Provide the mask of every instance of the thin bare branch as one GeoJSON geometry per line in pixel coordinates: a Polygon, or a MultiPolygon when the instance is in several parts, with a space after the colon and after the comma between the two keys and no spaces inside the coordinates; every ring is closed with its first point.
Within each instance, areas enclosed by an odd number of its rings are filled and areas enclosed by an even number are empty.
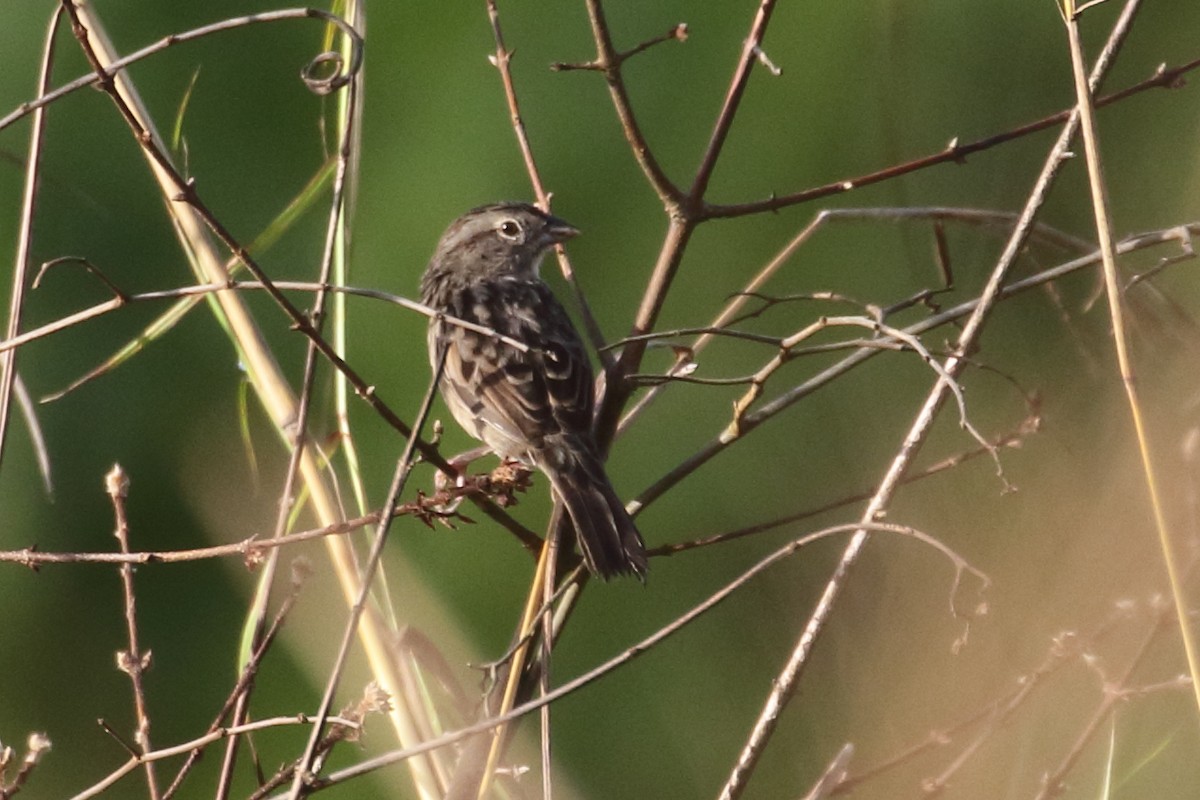
{"type": "Polygon", "coordinates": [[[585,0],[592,32],[596,47],[595,69],[602,73],[608,86],[611,99],[626,138],[634,157],[652,187],[667,209],[674,207],[682,199],[682,192],[668,177],[655,157],[635,117],[620,70],[623,59],[613,44],[601,0],[585,0]]]}
{"type": "Polygon", "coordinates": [[[1108,681],[1099,703],[1080,731],[1076,739],[1058,764],[1044,776],[1041,789],[1034,800],[1050,800],[1059,796],[1066,790],[1065,779],[1103,723],[1125,699],[1122,689],[1131,685],[1134,676],[1149,654],[1151,644],[1157,639],[1165,625],[1174,620],[1174,614],[1162,614],[1155,625],[1150,626],[1136,648],[1126,667],[1116,679],[1108,681]]]}
{"type": "MultiPolygon", "coordinates": [[[[310,717],[304,713],[291,716],[280,716],[259,720],[235,727],[218,729],[195,739],[175,746],[159,749],[128,761],[101,781],[74,795],[70,800],[84,800],[101,795],[122,778],[146,762],[154,762],[187,754],[199,748],[205,747],[230,735],[240,735],[273,728],[310,724],[310,717]]],[[[353,728],[360,727],[361,721],[342,717],[330,717],[330,723],[353,728]]]]}
{"type": "MultiPolygon", "coordinates": [[[[581,689],[642,655],[719,605],[730,596],[772,566],[786,559],[810,544],[825,538],[858,530],[862,525],[855,523],[829,527],[795,539],[760,560],[729,583],[689,610],[628,649],[546,694],[518,706],[506,713],[439,736],[414,747],[388,753],[362,762],[314,782],[312,789],[322,788],[347,781],[435,749],[449,746],[533,712],[542,706],[581,689]]],[[[990,579],[937,539],[911,527],[887,523],[872,523],[866,526],[872,531],[897,534],[914,539],[932,548],[951,561],[955,571],[954,590],[958,589],[964,572],[978,579],[980,593],[990,585],[990,579]]],[[[282,800],[286,796],[280,795],[271,800],[282,800]]]]}
{"type": "MultiPolygon", "coordinates": [[[[17,335],[20,329],[33,235],[33,223],[36,212],[43,140],[45,127],[45,107],[39,107],[34,113],[26,165],[21,217],[13,273],[13,281],[5,337],[10,339],[17,335]]],[[[0,355],[0,463],[4,455],[11,405],[11,397],[17,370],[17,351],[2,351],[0,355]]],[[[38,98],[44,98],[49,90],[54,61],[56,37],[62,15],[61,8],[52,12],[45,41],[37,89],[38,98]]]]}
{"type": "MultiPolygon", "coordinates": [[[[1074,112],[1072,107],[1008,131],[965,144],[953,139],[940,151],[920,158],[855,177],[842,179],[793,193],[772,196],[766,200],[727,205],[705,204],[699,214],[704,219],[729,218],[779,210],[792,206],[840,194],[934,166],[947,163],[964,163],[967,157],[1023,137],[1066,123],[1074,112]]],[[[1124,89],[1096,99],[1097,108],[1113,104],[1139,93],[1155,88],[1176,89],[1184,85],[1184,76],[1200,67],[1200,58],[1172,67],[1160,65],[1152,76],[1124,89]]]]}
{"type": "MultiPolygon", "coordinates": [[[[777,416],[791,406],[887,349],[879,346],[861,348],[746,415],[741,424],[742,436],[731,439],[723,435],[715,437],[640,493],[629,505],[631,513],[637,513],[656,500],[671,488],[736,442],[743,441],[746,433],[777,416]]],[[[1095,252],[1012,282],[1001,290],[998,299],[1005,299],[1044,285],[1081,270],[1098,266],[1100,259],[1099,253],[1095,252]]],[[[903,329],[909,335],[920,336],[935,328],[967,317],[975,311],[980,301],[976,298],[943,310],[928,318],[903,329]]],[[[1118,245],[1118,253],[1122,254],[1170,243],[1178,244],[1180,227],[1175,227],[1131,236],[1118,245]]],[[[1190,223],[1182,227],[1200,234],[1200,223],[1190,223]]]]}
{"type": "MultiPolygon", "coordinates": [[[[722,543],[765,532],[842,508],[869,500],[873,494],[873,490],[864,490],[820,505],[733,530],[696,539],[662,545],[648,549],[647,553],[652,557],[673,555],[693,549],[722,543]]],[[[992,438],[986,445],[962,452],[941,460],[916,473],[905,475],[904,484],[920,481],[957,467],[962,464],[984,455],[993,455],[996,450],[1005,447],[1019,447],[1024,440],[1040,429],[1040,417],[1030,416],[1014,430],[992,438]]]]}
{"type": "MultiPolygon", "coordinates": [[[[139,755],[143,757],[153,750],[150,738],[150,721],[147,709],[144,684],[142,678],[144,672],[151,664],[151,650],[142,651],[139,641],[132,565],[127,562],[121,565],[119,571],[122,584],[128,649],[117,654],[118,668],[129,676],[133,690],[136,725],[134,737],[139,755]]],[[[105,488],[113,505],[115,521],[115,536],[118,540],[120,551],[124,554],[130,553],[128,537],[129,529],[125,505],[130,481],[118,463],[105,477],[105,488]]],[[[160,800],[160,793],[153,762],[145,761],[145,770],[149,796],[153,800],[160,800]]]]}
{"type": "MultiPolygon", "coordinates": [[[[510,115],[510,119],[539,207],[549,213],[551,197],[544,187],[532,150],[521,114],[510,67],[513,51],[507,48],[504,42],[496,0],[487,0],[487,8],[496,47],[495,53],[488,58],[499,72],[510,115]]],[[[571,289],[579,306],[585,329],[594,348],[600,355],[602,362],[607,366],[609,358],[604,350],[604,337],[582,290],[565,249],[561,243],[554,246],[561,273],[571,289]]]]}
{"type": "MultiPolygon", "coordinates": [[[[954,381],[966,364],[965,357],[971,354],[998,298],[1008,272],[1027,240],[1034,218],[1041,207],[1068,151],[1069,142],[1077,130],[1078,113],[1072,115],[1050,152],[1022,211],[1020,219],[959,337],[955,349],[957,353],[944,361],[943,370],[914,419],[909,431],[860,519],[864,524],[882,518],[930,431],[954,381]]],[[[775,680],[744,747],[719,795],[720,800],[736,800],[743,792],[777,726],[781,712],[793,697],[817,637],[823,630],[843,587],[869,536],[864,528],[852,537],[784,666],[775,680]]],[[[1114,28],[1092,75],[1092,85],[1096,85],[1106,72],[1125,37],[1141,0],[1129,0],[1114,28]]]]}
{"type": "MultiPolygon", "coordinates": [[[[979,746],[986,742],[1040,691],[1045,688],[1050,679],[1066,667],[1086,658],[1088,652],[1116,632],[1121,622],[1129,618],[1129,610],[1122,604],[1115,604],[1112,612],[1086,636],[1070,631],[1064,631],[1052,637],[1048,650],[1039,664],[1006,683],[1011,687],[998,696],[981,704],[975,710],[950,724],[930,731],[895,754],[874,765],[843,778],[831,791],[831,795],[846,795],[866,783],[913,760],[924,753],[946,748],[958,742],[956,737],[977,726],[981,728],[963,750],[978,753],[979,746]]],[[[923,786],[935,792],[947,786],[953,772],[945,769],[939,777],[923,782],[923,786]]],[[[968,762],[960,754],[954,761],[960,767],[968,762]]],[[[1154,623],[1161,632],[1161,620],[1154,623]]]]}
{"type": "MultiPolygon", "coordinates": [[[[343,30],[353,33],[343,19],[324,10],[312,8],[293,8],[236,17],[167,36],[126,56],[114,59],[99,72],[90,72],[34,100],[20,104],[16,109],[0,119],[0,131],[28,115],[65,96],[88,86],[110,79],[123,69],[173,46],[236,29],[262,23],[273,23],[295,19],[312,19],[337,26],[343,30]]],[[[329,91],[344,82],[347,75],[356,73],[361,67],[362,51],[361,40],[356,38],[357,43],[351,62],[342,65],[342,70],[333,82],[326,80],[318,86],[322,90],[329,91]]]]}
{"type": "Polygon", "coordinates": [[[27,737],[25,752],[20,761],[16,774],[9,778],[6,768],[11,765],[15,752],[11,747],[0,745],[0,800],[9,800],[23,789],[31,777],[34,769],[51,749],[52,745],[50,738],[43,733],[34,732],[27,737]]]}
{"type": "MultiPolygon", "coordinates": [[[[179,563],[225,557],[240,557],[252,568],[262,561],[268,550],[334,535],[342,535],[379,522],[379,515],[378,511],[317,528],[297,532],[277,538],[261,538],[251,536],[234,543],[194,549],[149,551],[122,553],[100,552],[43,552],[35,546],[16,550],[0,551],[0,563],[14,563],[37,570],[44,565],[79,564],[134,564],[179,563]]],[[[507,503],[513,502],[507,494],[521,489],[498,479],[493,473],[463,477],[460,484],[446,487],[433,495],[422,495],[410,502],[397,506],[393,516],[410,515],[427,524],[437,521],[452,527],[458,521],[471,522],[451,509],[464,498],[500,498],[507,503]]],[[[525,548],[535,554],[540,551],[542,540],[536,533],[522,527],[519,539],[525,548]]]]}
{"type": "Polygon", "coordinates": [[[297,765],[290,795],[294,799],[302,796],[315,777],[311,771],[318,744],[321,738],[325,721],[332,707],[333,697],[338,687],[351,644],[356,636],[360,620],[368,604],[372,583],[378,569],[395,510],[413,466],[419,434],[430,414],[447,353],[443,347],[414,423],[413,433],[409,436],[399,461],[377,525],[369,556],[361,572],[359,594],[348,615],[341,642],[306,748],[297,765]]]}
{"type": "MultiPolygon", "coordinates": [[[[614,53],[617,61],[621,63],[628,59],[645,51],[658,44],[670,41],[685,42],[688,36],[688,27],[686,23],[679,23],[663,34],[651,38],[626,51],[614,53]]],[[[581,63],[561,62],[552,63],[550,68],[555,71],[576,71],[580,70],[603,71],[603,67],[595,61],[581,63]]]]}
{"type": "Polygon", "coordinates": [[[747,86],[752,68],[756,62],[775,6],[775,0],[761,0],[748,36],[744,42],[742,52],[729,87],[687,197],[688,206],[695,208],[702,204],[712,175],[747,86]]]}

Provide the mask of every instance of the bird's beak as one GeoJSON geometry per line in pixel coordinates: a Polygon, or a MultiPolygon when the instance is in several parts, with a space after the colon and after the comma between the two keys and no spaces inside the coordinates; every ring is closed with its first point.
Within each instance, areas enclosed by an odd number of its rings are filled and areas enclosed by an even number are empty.
{"type": "Polygon", "coordinates": [[[563,242],[576,236],[580,233],[579,229],[562,219],[554,216],[547,216],[546,221],[545,234],[552,244],[558,244],[563,242]]]}

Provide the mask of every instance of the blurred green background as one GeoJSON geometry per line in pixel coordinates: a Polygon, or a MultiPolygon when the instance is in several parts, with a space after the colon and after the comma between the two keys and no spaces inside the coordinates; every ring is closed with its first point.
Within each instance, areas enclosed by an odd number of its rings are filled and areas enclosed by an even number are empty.
{"type": "MultiPolygon", "coordinates": [[[[948,797],[1028,797],[1067,752],[1151,625],[1151,605],[1167,588],[1109,341],[1106,305],[1085,306],[1098,280],[1089,272],[1002,305],[983,339],[982,364],[965,378],[972,422],[989,436],[1013,428],[1027,412],[1009,377],[1040,397],[1044,431],[1002,454],[1009,494],[986,457],[902,491],[888,518],[933,533],[990,575],[989,614],[973,623],[965,648],[951,652],[963,626],[948,611],[953,573],[946,560],[914,542],[881,535],[868,545],[746,797],[801,797],[845,741],[856,744],[850,772],[859,773],[1002,698],[1050,654],[1054,637],[1071,630],[1094,659],[1071,658],[1001,728],[973,730],[862,785],[855,797],[913,796],[977,735],[984,745],[945,789],[948,797]],[[1103,638],[1092,634],[1122,604],[1125,613],[1103,638]]],[[[763,47],[782,75],[757,67],[707,196],[714,202],[744,202],[855,176],[1002,131],[1069,106],[1073,96],[1064,28],[1050,0],[870,2],[779,4],[763,47]]],[[[53,498],[41,489],[26,424],[13,422],[0,476],[0,550],[111,551],[112,512],[101,479],[114,461],[128,471],[134,548],[182,549],[270,534],[286,459],[259,408],[250,404],[257,470],[239,437],[237,356],[203,305],[121,369],[38,411],[54,470],[53,498]]],[[[361,172],[353,232],[353,284],[411,296],[438,235],[461,211],[491,200],[532,198],[490,54],[494,47],[483,3],[408,2],[369,6],[361,172]]],[[[715,797],[844,544],[838,537],[809,547],[650,654],[554,707],[560,797],[715,797]]],[[[584,3],[507,2],[499,6],[525,122],[556,212],[585,231],[569,250],[594,313],[610,340],[626,333],[667,225],[660,206],[631,157],[599,74],[547,68],[594,57],[584,3]]],[[[193,75],[199,72],[183,124],[188,172],[226,226],[247,242],[277,215],[324,161],[319,121],[333,106],[307,91],[297,74],[320,49],[322,25],[297,21],[255,26],[169,49],[130,70],[161,128],[168,131],[193,75]]],[[[98,780],[126,756],[94,721],[132,732],[129,681],[112,666],[125,641],[116,570],[97,566],[24,567],[0,564],[0,741],[19,749],[29,731],[46,731],[55,745],[25,791],[31,797],[66,797],[98,780]]],[[[791,408],[684,481],[638,519],[651,546],[717,533],[867,490],[881,477],[934,377],[911,355],[884,355],[791,408]]],[[[109,99],[88,88],[51,107],[32,260],[85,255],[128,292],[177,287],[192,280],[146,165],[109,99]]],[[[701,325],[821,208],[935,205],[1018,210],[1057,131],[809,206],[702,226],[690,244],[659,327],[701,325]]],[[[466,665],[498,657],[508,644],[533,565],[511,538],[487,522],[450,531],[399,519],[387,557],[400,620],[427,633],[471,691],[480,680],[466,665]]],[[[670,177],[686,187],[698,163],[756,6],[754,2],[611,3],[609,27],[622,50],[686,21],[688,41],[661,44],[626,63],[624,78],[647,140],[670,177]]],[[[175,744],[203,730],[234,680],[237,638],[254,577],[234,560],[138,569],[141,639],[155,654],[147,681],[155,744],[175,744]]],[[[1194,87],[1146,92],[1099,115],[1118,236],[1200,219],[1200,100],[1194,87]]],[[[786,540],[856,515],[854,507],[754,537],[653,562],[649,584],[590,585],[553,664],[556,681],[576,675],[664,625],[786,540]]],[[[1091,745],[1069,776],[1068,797],[1097,797],[1110,769],[1111,797],[1193,797],[1199,785],[1197,712],[1187,691],[1133,698],[1091,745]]],[[[821,232],[765,288],[771,295],[832,290],[882,306],[939,283],[928,224],[854,223],[821,232]]],[[[1181,456],[1197,418],[1196,333],[1147,292],[1136,305],[1136,355],[1182,551],[1193,552],[1195,476],[1181,456]]],[[[317,567],[284,637],[265,665],[253,706],[255,717],[315,710],[344,615],[320,545],[296,549],[317,567]]],[[[673,385],[613,449],[610,474],[622,495],[634,496],[723,429],[740,388],[673,385]]],[[[369,301],[350,300],[350,362],[404,418],[412,418],[427,380],[423,317],[369,301]]],[[[21,348],[19,372],[35,397],[60,389],[140,332],[163,308],[138,305],[21,348]]],[[[1106,86],[1117,89],[1200,55],[1200,5],[1149,0],[1106,86]]],[[[279,6],[254,2],[100,2],[96,5],[122,52],[198,25],[279,6]]],[[[51,0],[10,1],[0,33],[0,114],[32,97],[51,0]]],[[[309,279],[318,267],[327,211],[313,207],[261,261],[275,278],[309,279]]],[[[0,252],[15,253],[28,119],[0,132],[0,252]]],[[[948,227],[956,288],[944,304],[974,296],[1004,242],[999,232],[948,227]]],[[[361,403],[351,410],[372,503],[380,503],[403,441],[361,403]]],[[[107,297],[97,283],[66,267],[27,297],[26,330],[107,297]]],[[[1093,228],[1082,158],[1065,167],[1041,221],[1087,239],[1093,228]]],[[[289,375],[298,380],[305,344],[269,301],[250,298],[289,375]]],[[[1177,632],[1166,625],[1131,681],[1149,685],[1186,671],[1177,632]]],[[[771,356],[764,349],[722,342],[701,356],[699,376],[746,375],[771,356]]],[[[335,797],[410,797],[406,770],[396,767],[328,794],[335,797]]],[[[782,334],[846,307],[805,303],[782,307],[749,326],[782,334]]],[[[1193,263],[1179,264],[1155,284],[1186,315],[1200,307],[1193,263]]],[[[921,464],[974,447],[949,408],[921,464]]],[[[267,772],[293,755],[304,734],[296,729],[256,738],[267,772]]],[[[1086,14],[1083,28],[1094,55],[1120,8],[1115,1],[1086,14]]],[[[831,363],[831,356],[795,361],[767,388],[769,397],[831,363]]],[[[55,85],[88,69],[66,32],[62,33],[55,85]]],[[[549,508],[542,480],[514,512],[539,531],[549,508]]],[[[1064,253],[1034,246],[1018,268],[1024,274],[1066,259],[1064,253]]],[[[220,760],[211,753],[183,796],[206,796],[220,760]]],[[[393,740],[386,720],[369,725],[366,752],[383,752],[393,740]]],[[[531,723],[508,759],[536,764],[531,723]]],[[[327,391],[318,392],[317,432],[331,431],[327,391]]],[[[368,676],[356,663],[341,698],[351,700],[368,676]]],[[[137,774],[108,796],[144,797],[137,774]]],[[[651,350],[645,372],[669,367],[670,351],[651,350]]],[[[449,424],[444,453],[470,444],[449,424]]],[[[1129,269],[1150,266],[1165,250],[1128,259],[1129,269]]],[[[925,339],[935,351],[956,334],[948,328],[925,339]]],[[[426,466],[409,490],[433,485],[426,466]]]]}

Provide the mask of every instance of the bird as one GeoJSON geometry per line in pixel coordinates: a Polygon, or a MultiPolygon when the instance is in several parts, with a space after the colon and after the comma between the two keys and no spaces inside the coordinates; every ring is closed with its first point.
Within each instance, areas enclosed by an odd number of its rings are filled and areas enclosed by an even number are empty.
{"type": "Polygon", "coordinates": [[[457,424],[500,456],[543,472],[572,524],[584,561],[591,572],[603,579],[631,573],[644,581],[648,563],[643,539],[608,478],[592,430],[594,403],[594,378],[587,351],[567,312],[538,274],[541,262],[549,249],[579,234],[576,226],[526,203],[508,202],[478,206],[455,220],[444,232],[421,279],[421,301],[439,314],[430,318],[427,340],[430,361],[435,371],[442,364],[438,389],[457,424]],[[500,336],[471,330],[439,316],[443,314],[482,326],[500,336]],[[524,350],[499,337],[524,343],[524,350]]]}

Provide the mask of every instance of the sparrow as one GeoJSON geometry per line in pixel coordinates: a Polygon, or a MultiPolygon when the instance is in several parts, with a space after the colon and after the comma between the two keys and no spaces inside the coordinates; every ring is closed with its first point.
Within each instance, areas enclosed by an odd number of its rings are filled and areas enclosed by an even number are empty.
{"type": "Polygon", "coordinates": [[[630,573],[644,579],[648,563],[643,539],[608,478],[593,435],[594,378],[585,346],[566,312],[539,274],[540,263],[549,249],[579,234],[575,227],[526,203],[498,203],[475,208],[454,221],[442,236],[420,282],[422,302],[437,311],[482,326],[528,347],[524,351],[497,337],[467,329],[439,317],[431,318],[427,337],[430,362],[435,370],[445,354],[438,387],[453,417],[467,433],[489,446],[497,455],[543,472],[571,522],[585,562],[592,573],[604,579],[630,573]]]}

